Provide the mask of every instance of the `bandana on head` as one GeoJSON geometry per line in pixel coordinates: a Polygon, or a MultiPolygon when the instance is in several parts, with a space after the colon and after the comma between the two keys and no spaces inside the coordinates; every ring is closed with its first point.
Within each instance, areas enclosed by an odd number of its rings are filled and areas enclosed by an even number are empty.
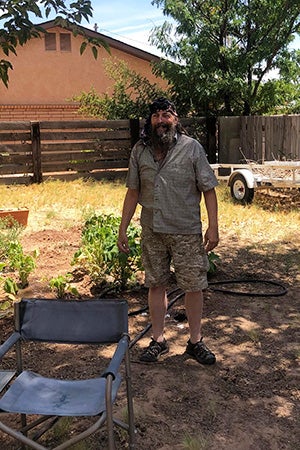
{"type": "Polygon", "coordinates": [[[154,101],[150,106],[149,104],[150,114],[151,115],[156,112],[159,111],[166,111],[171,113],[175,116],[177,117],[176,107],[175,107],[174,103],[165,98],[162,97],[155,100],[154,101]]]}

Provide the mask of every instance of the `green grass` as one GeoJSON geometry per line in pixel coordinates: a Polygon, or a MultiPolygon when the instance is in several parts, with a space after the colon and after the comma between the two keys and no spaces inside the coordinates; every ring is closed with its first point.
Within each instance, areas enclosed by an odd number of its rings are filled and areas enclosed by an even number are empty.
{"type": "Polygon", "coordinates": [[[197,436],[186,435],[183,440],[182,445],[183,449],[188,450],[207,450],[209,447],[209,439],[200,433],[199,432],[197,436]]]}

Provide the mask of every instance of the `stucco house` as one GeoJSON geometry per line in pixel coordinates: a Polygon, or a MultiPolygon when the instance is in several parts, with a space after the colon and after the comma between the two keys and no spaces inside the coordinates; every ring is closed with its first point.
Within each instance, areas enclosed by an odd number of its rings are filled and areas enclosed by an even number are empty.
{"type": "MultiPolygon", "coordinates": [[[[9,84],[8,88],[0,81],[0,121],[21,120],[67,120],[79,118],[77,111],[78,107],[75,103],[70,102],[70,98],[83,91],[88,91],[93,87],[99,93],[109,92],[112,82],[104,71],[104,60],[108,58],[118,58],[124,60],[130,68],[148,78],[150,82],[165,87],[166,83],[154,75],[151,70],[151,62],[159,59],[158,57],[149,53],[89,29],[81,27],[88,37],[104,39],[110,48],[110,54],[102,47],[98,49],[98,56],[96,60],[88,47],[81,56],[80,48],[84,38],[80,35],[74,36],[70,30],[55,26],[54,20],[39,24],[48,32],[40,37],[31,39],[23,46],[17,47],[17,56],[11,54],[9,58],[14,68],[9,74],[9,84]]],[[[0,58],[6,57],[0,53],[0,58]]]]}

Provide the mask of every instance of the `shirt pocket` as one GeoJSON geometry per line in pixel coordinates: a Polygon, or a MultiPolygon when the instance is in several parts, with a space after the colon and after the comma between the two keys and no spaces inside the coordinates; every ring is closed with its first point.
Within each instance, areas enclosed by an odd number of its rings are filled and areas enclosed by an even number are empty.
{"type": "Polygon", "coordinates": [[[185,187],[192,186],[195,182],[195,175],[192,168],[188,165],[184,164],[171,163],[164,171],[164,177],[167,183],[180,187],[180,186],[185,187]]]}

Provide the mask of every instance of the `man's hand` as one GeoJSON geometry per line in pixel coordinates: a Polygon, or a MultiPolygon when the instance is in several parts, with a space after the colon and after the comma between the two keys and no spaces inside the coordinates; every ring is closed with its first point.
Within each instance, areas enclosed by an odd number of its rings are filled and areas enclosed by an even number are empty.
{"type": "Polygon", "coordinates": [[[119,233],[119,235],[117,243],[118,248],[120,252],[124,253],[129,254],[130,250],[130,249],[128,245],[128,239],[126,233],[119,233]]]}
{"type": "Polygon", "coordinates": [[[206,232],[204,236],[204,246],[206,253],[210,252],[211,251],[218,245],[219,241],[219,237],[218,228],[213,228],[209,227],[206,232]]]}

